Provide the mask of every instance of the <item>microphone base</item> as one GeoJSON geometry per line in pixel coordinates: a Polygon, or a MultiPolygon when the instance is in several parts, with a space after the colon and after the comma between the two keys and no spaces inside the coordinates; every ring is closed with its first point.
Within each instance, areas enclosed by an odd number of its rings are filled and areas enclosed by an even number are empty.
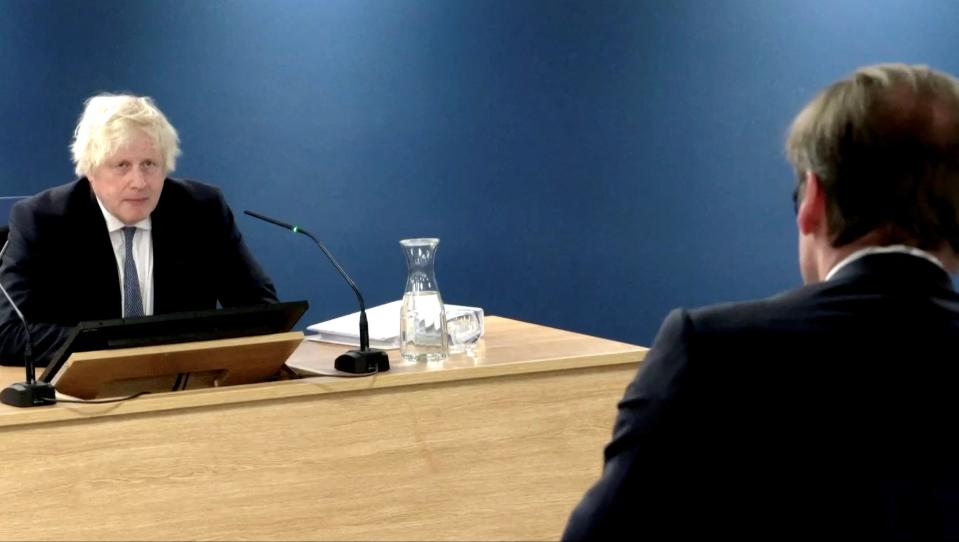
{"type": "Polygon", "coordinates": [[[51,405],[56,402],[55,395],[55,389],[50,383],[38,381],[33,384],[28,384],[25,382],[18,382],[0,391],[0,403],[16,407],[29,407],[51,405]]]}
{"type": "Polygon", "coordinates": [[[389,371],[390,367],[388,355],[385,351],[377,349],[369,349],[367,350],[351,350],[339,356],[335,359],[334,366],[337,370],[353,374],[365,374],[389,371]]]}

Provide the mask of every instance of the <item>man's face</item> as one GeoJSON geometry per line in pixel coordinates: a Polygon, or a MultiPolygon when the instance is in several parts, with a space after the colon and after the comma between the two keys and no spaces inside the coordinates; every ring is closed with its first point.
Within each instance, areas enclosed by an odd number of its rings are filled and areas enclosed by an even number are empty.
{"type": "Polygon", "coordinates": [[[822,199],[821,185],[819,179],[814,174],[807,172],[804,178],[797,186],[793,194],[793,201],[796,212],[796,219],[798,234],[799,267],[804,284],[812,284],[823,280],[820,258],[823,237],[827,231],[825,227],[824,203],[822,199]]]}
{"type": "Polygon", "coordinates": [[[800,232],[798,244],[799,252],[799,263],[800,271],[804,284],[813,284],[821,281],[822,277],[819,276],[818,263],[815,257],[815,252],[813,249],[813,241],[810,235],[805,235],[800,232]]]}
{"type": "Polygon", "coordinates": [[[102,161],[88,176],[92,189],[108,211],[125,224],[132,225],[148,217],[156,207],[161,193],[165,176],[161,152],[150,136],[140,130],[134,130],[125,145],[102,161]]]}

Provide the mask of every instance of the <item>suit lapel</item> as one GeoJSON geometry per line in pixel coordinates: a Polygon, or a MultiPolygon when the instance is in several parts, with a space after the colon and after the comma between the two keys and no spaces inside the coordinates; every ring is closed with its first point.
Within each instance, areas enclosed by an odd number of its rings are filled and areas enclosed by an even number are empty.
{"type": "Polygon", "coordinates": [[[89,247],[90,254],[80,254],[77,263],[84,266],[88,271],[88,280],[81,286],[87,293],[88,303],[96,307],[95,311],[84,311],[93,314],[103,314],[105,318],[122,316],[120,284],[115,254],[101,209],[87,181],[83,178],[87,194],[81,200],[81,207],[78,212],[81,219],[78,230],[80,240],[85,241],[76,244],[77,247],[89,247]]]}
{"type": "Polygon", "coordinates": [[[175,206],[168,190],[170,179],[166,179],[157,207],[151,215],[151,232],[153,247],[153,284],[154,314],[173,312],[179,310],[179,294],[177,287],[179,270],[182,266],[183,253],[175,244],[177,237],[177,218],[171,206],[175,206]]]}

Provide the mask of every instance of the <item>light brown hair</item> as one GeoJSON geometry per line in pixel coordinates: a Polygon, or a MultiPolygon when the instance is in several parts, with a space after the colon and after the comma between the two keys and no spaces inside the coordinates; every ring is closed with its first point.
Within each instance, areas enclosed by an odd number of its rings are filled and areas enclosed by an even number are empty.
{"type": "Polygon", "coordinates": [[[886,64],[861,68],[847,78],[825,88],[797,115],[790,129],[786,148],[788,158],[796,170],[800,191],[807,171],[816,173],[826,197],[827,222],[834,247],[843,246],[871,232],[879,232],[882,245],[901,243],[932,250],[948,246],[959,253],[959,81],[947,74],[922,66],[886,64]]]}

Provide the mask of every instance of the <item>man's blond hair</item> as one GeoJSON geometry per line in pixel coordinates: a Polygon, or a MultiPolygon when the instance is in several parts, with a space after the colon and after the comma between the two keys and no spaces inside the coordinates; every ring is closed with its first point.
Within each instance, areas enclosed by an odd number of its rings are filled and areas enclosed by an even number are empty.
{"type": "Polygon", "coordinates": [[[86,102],[84,111],[75,129],[71,150],[76,174],[80,176],[87,176],[108,157],[128,142],[134,131],[141,130],[151,138],[161,152],[165,174],[174,171],[177,159],[180,154],[179,139],[176,131],[151,98],[128,95],[103,94],[89,98],[86,102]]]}

